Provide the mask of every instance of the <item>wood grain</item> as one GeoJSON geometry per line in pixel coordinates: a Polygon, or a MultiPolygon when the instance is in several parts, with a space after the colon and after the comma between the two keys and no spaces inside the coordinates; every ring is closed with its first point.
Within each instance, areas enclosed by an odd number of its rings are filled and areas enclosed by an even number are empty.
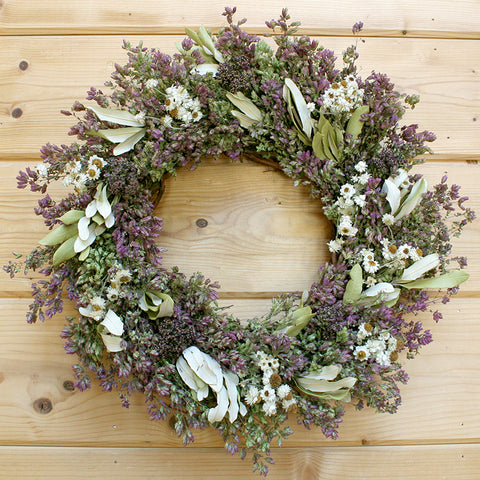
{"type": "MultiPolygon", "coordinates": [[[[155,448],[144,449],[134,448],[103,448],[27,447],[0,447],[0,466],[3,480],[42,479],[57,480],[83,480],[87,478],[114,478],[120,480],[194,480],[200,478],[211,480],[229,479],[236,480],[258,480],[259,476],[251,471],[250,457],[242,462],[237,456],[231,456],[222,449],[214,448],[191,449],[155,448]]],[[[420,447],[360,447],[274,448],[272,452],[275,462],[271,468],[269,477],[278,480],[336,480],[340,478],[348,480],[385,480],[387,474],[389,480],[436,480],[440,479],[459,480],[477,480],[480,469],[480,444],[466,445],[432,445],[420,447]]]]}
{"type": "MultiPolygon", "coordinates": [[[[89,35],[96,34],[183,34],[185,26],[196,27],[202,24],[215,30],[227,23],[221,15],[226,2],[215,0],[200,3],[195,0],[184,0],[177,4],[147,0],[138,3],[126,0],[78,1],[48,0],[32,15],[31,0],[5,0],[0,11],[0,35],[73,34],[89,35]]],[[[471,0],[445,1],[425,0],[420,3],[415,0],[368,0],[360,2],[352,2],[348,0],[338,0],[334,2],[322,2],[321,7],[316,0],[304,0],[288,5],[292,19],[302,21],[301,32],[311,35],[350,35],[353,24],[362,20],[365,24],[364,36],[376,36],[463,38],[480,38],[478,21],[480,10],[478,2],[471,0]]],[[[247,18],[246,29],[257,33],[267,31],[264,21],[279,17],[281,10],[288,4],[283,0],[266,0],[255,4],[248,0],[236,0],[238,19],[247,18]]]]}
{"type": "MultiPolygon", "coordinates": [[[[165,267],[179,266],[180,270],[188,274],[200,271],[213,280],[220,282],[222,295],[237,295],[239,293],[271,296],[273,292],[305,290],[316,280],[319,267],[331,258],[326,244],[331,238],[333,227],[323,215],[321,202],[310,199],[307,187],[293,187],[290,179],[281,173],[270,171],[264,166],[250,162],[238,163],[219,160],[205,163],[193,172],[186,170],[179,171],[178,176],[167,180],[165,193],[155,213],[164,219],[162,232],[158,243],[168,250],[162,255],[165,267]],[[203,228],[196,226],[199,219],[206,220],[208,224],[203,228]]],[[[0,204],[0,264],[5,264],[14,259],[12,251],[28,254],[47,231],[41,219],[34,216],[32,211],[39,196],[16,188],[17,162],[0,162],[0,178],[4,179],[0,204]]],[[[424,173],[430,185],[438,183],[445,172],[449,174],[450,183],[462,184],[462,194],[472,197],[469,206],[480,211],[480,202],[475,195],[479,166],[471,163],[449,163],[430,161],[415,170],[424,173]]],[[[469,257],[471,264],[468,270],[472,278],[464,285],[464,291],[477,292],[480,288],[480,259],[477,247],[480,237],[479,227],[477,223],[468,226],[460,239],[454,239],[454,252],[469,257]]],[[[0,277],[0,292],[29,292],[31,280],[43,277],[33,271],[25,278],[21,274],[12,282],[3,271],[0,277]]],[[[52,198],[61,199],[67,190],[60,185],[54,185],[50,194],[52,198]]]]}
{"type": "MultiPolygon", "coordinates": [[[[63,313],[43,324],[27,325],[23,317],[28,308],[30,277],[10,281],[4,272],[0,276],[0,475],[1,479],[157,479],[192,480],[202,478],[254,479],[249,458],[244,462],[227,454],[217,434],[211,429],[199,432],[192,447],[185,449],[165,422],[150,422],[141,395],[134,395],[130,410],[123,409],[115,392],[102,392],[96,383],[86,392],[71,391],[73,356],[66,355],[59,335],[64,323],[63,313]]],[[[202,24],[216,31],[226,22],[220,15],[225,3],[217,1],[184,0],[177,2],[114,0],[45,0],[38,5],[30,0],[0,0],[0,265],[11,259],[11,250],[27,253],[45,233],[42,221],[31,214],[39,196],[15,189],[17,170],[39,162],[39,148],[45,143],[70,143],[73,139],[66,134],[73,119],[58,114],[75,100],[82,100],[89,86],[101,87],[117,62],[124,64],[123,38],[173,54],[174,42],[184,37],[184,26],[197,27],[202,24]]],[[[405,366],[412,379],[402,389],[403,404],[396,415],[377,414],[367,409],[358,413],[349,405],[337,442],[326,440],[318,429],[307,431],[291,422],[295,432],[282,449],[274,449],[275,464],[269,478],[277,480],[386,480],[478,480],[480,467],[480,325],[478,321],[480,281],[479,225],[476,221],[454,245],[454,252],[469,256],[471,278],[449,305],[431,305],[444,313],[444,319],[436,325],[428,312],[414,316],[433,332],[435,341],[405,366]]],[[[220,304],[242,319],[265,314],[272,294],[280,290],[301,289],[313,280],[317,266],[325,261],[329,226],[305,189],[294,189],[286,178],[253,164],[228,166],[208,164],[170,180],[158,213],[164,216],[165,265],[179,264],[184,271],[200,270],[222,283],[220,304]],[[200,229],[195,221],[206,218],[208,225],[200,229]]],[[[321,43],[339,53],[352,42],[351,25],[363,20],[366,43],[359,43],[359,72],[364,78],[372,69],[389,74],[401,92],[420,94],[422,101],[404,120],[436,133],[435,155],[419,169],[433,185],[447,170],[450,182],[462,185],[472,207],[480,211],[478,184],[480,177],[480,68],[480,5],[477,0],[366,0],[362,2],[300,0],[289,6],[293,19],[302,21],[302,33],[317,35],[321,43]]],[[[264,20],[278,17],[284,0],[238,0],[238,18],[248,17],[247,31],[264,33],[264,20]]],[[[50,195],[61,199],[65,190],[54,185],[50,195]]],[[[66,303],[64,314],[76,315],[71,304],[66,303]]]]}
{"type": "MultiPolygon", "coordinates": [[[[83,101],[86,91],[92,86],[101,87],[109,77],[115,62],[125,64],[126,56],[121,46],[125,36],[0,37],[3,62],[0,68],[0,160],[39,158],[39,149],[47,142],[56,144],[71,143],[73,139],[67,135],[73,119],[59,114],[61,110],[69,109],[75,100],[83,101]],[[26,61],[29,66],[24,72],[19,67],[20,61],[26,61]],[[12,116],[16,108],[21,110],[21,117],[12,116]]],[[[369,38],[365,44],[359,44],[359,75],[367,77],[373,69],[378,72],[387,72],[401,93],[421,95],[421,103],[406,114],[405,123],[418,123],[420,128],[435,131],[437,139],[433,146],[436,153],[453,156],[461,154],[478,159],[480,150],[480,70],[474,67],[480,63],[480,50],[473,40],[453,40],[369,38]]],[[[130,35],[126,38],[136,45],[142,39],[146,47],[154,47],[166,53],[174,53],[174,42],[184,37],[146,36],[130,35]]],[[[353,42],[351,38],[327,37],[321,39],[321,43],[339,54],[353,42]]]]}
{"type": "MultiPolygon", "coordinates": [[[[29,300],[0,299],[0,369],[2,381],[0,385],[0,445],[75,445],[106,447],[110,446],[179,447],[181,443],[165,422],[150,422],[141,395],[133,395],[130,409],[121,408],[116,392],[102,392],[95,381],[91,390],[83,392],[66,390],[63,382],[73,380],[70,365],[76,361],[76,357],[64,353],[63,342],[59,337],[64,322],[62,314],[43,324],[27,325],[23,319],[29,300]],[[51,411],[42,413],[35,409],[35,401],[47,398],[51,404],[51,411]]],[[[437,443],[463,443],[480,442],[480,403],[472,400],[480,395],[480,326],[477,313],[478,299],[456,298],[448,306],[432,305],[433,309],[442,307],[444,319],[435,325],[429,312],[414,317],[432,330],[435,341],[424,348],[416,359],[405,363],[405,367],[411,378],[409,383],[401,388],[403,404],[396,415],[379,414],[369,408],[358,413],[348,405],[344,424],[339,428],[340,439],[334,442],[326,440],[319,429],[307,431],[291,422],[295,434],[286,442],[287,446],[341,445],[407,445],[437,443]]],[[[268,311],[268,300],[238,300],[221,301],[221,306],[233,305],[231,312],[243,318],[262,315],[268,311]]],[[[214,430],[208,429],[197,433],[193,448],[212,446],[221,447],[222,443],[214,430]]],[[[66,307],[65,315],[75,315],[71,307],[66,307]]]]}

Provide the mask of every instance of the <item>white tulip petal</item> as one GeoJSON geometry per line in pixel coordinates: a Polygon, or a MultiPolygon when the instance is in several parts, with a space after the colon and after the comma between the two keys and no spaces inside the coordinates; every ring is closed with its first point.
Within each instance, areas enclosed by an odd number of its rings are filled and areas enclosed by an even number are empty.
{"type": "Polygon", "coordinates": [[[391,181],[388,178],[384,183],[382,190],[387,193],[386,198],[390,206],[392,215],[395,215],[400,205],[401,195],[400,191],[396,185],[391,181]]]}
{"type": "Polygon", "coordinates": [[[106,347],[107,351],[112,352],[118,352],[124,350],[124,347],[121,346],[122,338],[117,336],[106,334],[101,334],[102,339],[106,347]]]}
{"type": "Polygon", "coordinates": [[[224,386],[217,394],[217,406],[208,410],[208,421],[211,423],[217,422],[222,420],[227,412],[229,404],[229,400],[227,390],[224,386]]]}
{"type": "Polygon", "coordinates": [[[102,216],[105,220],[112,212],[112,209],[110,203],[108,202],[106,190],[106,186],[104,186],[102,190],[100,192],[97,201],[97,207],[98,211],[102,216]]]}
{"type": "Polygon", "coordinates": [[[95,198],[94,200],[90,202],[88,206],[86,208],[85,213],[86,217],[91,218],[97,213],[97,203],[95,198]]]}
{"type": "Polygon", "coordinates": [[[389,178],[395,186],[399,187],[402,184],[408,179],[408,173],[403,169],[399,169],[398,172],[399,172],[398,175],[392,178],[392,177],[389,178]]]}
{"type": "Polygon", "coordinates": [[[381,282],[369,288],[362,293],[362,296],[367,296],[372,297],[378,295],[382,293],[390,294],[394,292],[394,288],[392,284],[385,282],[381,282]]]}
{"type": "Polygon", "coordinates": [[[227,390],[229,402],[228,410],[229,418],[230,422],[232,423],[237,419],[239,411],[239,403],[237,387],[238,383],[238,376],[230,372],[225,372],[224,377],[225,385],[227,390]]]}
{"type": "Polygon", "coordinates": [[[103,321],[101,323],[108,331],[114,335],[118,336],[122,335],[124,331],[124,327],[123,322],[121,319],[113,310],[109,309],[105,316],[103,321]]]}
{"type": "Polygon", "coordinates": [[[404,270],[402,277],[398,281],[399,283],[408,282],[415,280],[422,276],[425,273],[435,268],[440,264],[440,260],[438,254],[434,253],[426,256],[417,261],[412,265],[404,270]]]}
{"type": "Polygon", "coordinates": [[[79,313],[84,316],[89,318],[93,318],[92,317],[93,310],[91,305],[86,306],[88,307],[79,307],[79,313]]]}
{"type": "Polygon", "coordinates": [[[105,225],[107,228],[111,228],[114,225],[115,219],[113,212],[105,218],[105,225]]]}
{"type": "Polygon", "coordinates": [[[217,393],[223,387],[223,376],[220,365],[210,356],[202,352],[197,347],[193,346],[183,350],[183,355],[194,372],[217,393]]]}
{"type": "Polygon", "coordinates": [[[204,400],[208,394],[208,385],[206,384],[195,374],[186,361],[183,356],[180,356],[176,363],[176,367],[179,374],[184,382],[193,390],[197,393],[197,397],[198,401],[204,400]]]}
{"type": "Polygon", "coordinates": [[[208,73],[212,73],[214,77],[215,76],[217,75],[219,65],[215,64],[205,63],[203,64],[197,65],[196,67],[192,69],[192,73],[196,73],[202,75],[204,75],[208,73]]]}
{"type": "Polygon", "coordinates": [[[78,222],[78,235],[80,239],[86,241],[88,238],[90,234],[89,226],[90,222],[90,218],[86,216],[83,216],[78,222]]]}
{"type": "Polygon", "coordinates": [[[76,253],[80,253],[88,247],[95,241],[96,237],[95,233],[91,230],[90,233],[87,239],[88,240],[83,240],[79,237],[77,237],[74,243],[74,250],[76,253]]]}

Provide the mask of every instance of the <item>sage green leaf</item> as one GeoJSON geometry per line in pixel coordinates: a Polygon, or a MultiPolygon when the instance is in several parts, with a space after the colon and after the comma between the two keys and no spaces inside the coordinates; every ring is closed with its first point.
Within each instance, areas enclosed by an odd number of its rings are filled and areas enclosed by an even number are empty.
{"type": "Polygon", "coordinates": [[[434,253],[426,256],[417,261],[409,267],[404,270],[402,275],[400,279],[395,282],[397,283],[405,283],[413,281],[417,279],[427,272],[435,268],[440,264],[440,260],[438,254],[434,253]]]}
{"type": "Polygon", "coordinates": [[[336,140],[336,135],[334,130],[333,128],[327,132],[327,137],[329,148],[333,155],[335,159],[339,160],[339,151],[337,147],[336,140]]]}
{"type": "Polygon", "coordinates": [[[253,102],[241,92],[237,92],[234,94],[227,92],[226,97],[227,95],[228,100],[232,103],[251,119],[257,122],[261,121],[263,117],[263,114],[253,102]]]}
{"type": "Polygon", "coordinates": [[[200,37],[198,36],[196,32],[188,27],[185,28],[185,33],[198,45],[202,44],[201,43],[200,37]]]}
{"type": "Polygon", "coordinates": [[[231,113],[239,122],[241,127],[246,128],[250,128],[257,122],[249,117],[241,112],[237,110],[232,110],[231,113]]]}
{"type": "MultiPolygon", "coordinates": [[[[216,54],[216,49],[214,43],[214,42],[211,36],[204,26],[203,25],[199,27],[198,36],[200,40],[200,45],[205,49],[207,53],[216,57],[215,52],[216,54]]],[[[221,61],[217,60],[219,63],[223,63],[223,56],[221,61]]]]}
{"type": "Polygon", "coordinates": [[[112,142],[113,143],[121,143],[127,140],[134,135],[141,131],[145,131],[145,129],[138,127],[122,127],[124,128],[108,129],[103,129],[96,132],[99,137],[103,138],[112,142]]]}
{"type": "Polygon", "coordinates": [[[322,135],[318,130],[314,135],[313,137],[312,144],[312,148],[314,153],[316,157],[320,159],[324,159],[327,158],[323,148],[322,135]]]}
{"type": "Polygon", "coordinates": [[[312,312],[311,307],[307,306],[298,309],[293,312],[289,325],[286,330],[285,334],[291,337],[298,335],[302,329],[306,326],[314,315],[312,312]]]}
{"type": "Polygon", "coordinates": [[[344,139],[343,134],[343,130],[337,127],[334,128],[335,133],[336,143],[338,148],[342,148],[341,147],[343,144],[344,139]]]}
{"type": "Polygon", "coordinates": [[[131,150],[144,136],[146,132],[146,128],[143,128],[123,142],[118,145],[114,148],[113,153],[116,156],[120,155],[131,150]]]}
{"type": "Polygon", "coordinates": [[[312,132],[313,124],[305,99],[296,85],[290,78],[286,78],[284,88],[284,96],[293,98],[293,102],[297,113],[300,119],[301,123],[302,130],[309,139],[310,139],[312,132]]]}
{"type": "Polygon", "coordinates": [[[77,225],[61,225],[57,227],[39,241],[40,245],[49,246],[53,246],[64,242],[72,237],[77,235],[78,231],[77,225]]]}
{"type": "Polygon", "coordinates": [[[401,197],[401,193],[398,187],[390,180],[386,179],[383,186],[382,190],[387,193],[386,199],[390,206],[392,216],[395,215],[400,205],[401,197]]]}
{"type": "Polygon", "coordinates": [[[299,385],[297,385],[298,388],[303,394],[327,400],[330,399],[339,401],[343,401],[347,403],[351,400],[350,389],[341,389],[335,392],[314,392],[304,388],[299,385]]]}
{"type": "Polygon", "coordinates": [[[77,222],[83,217],[85,216],[85,211],[81,210],[70,210],[60,217],[59,216],[59,220],[63,222],[65,225],[69,225],[73,224],[77,222]]]}
{"type": "Polygon", "coordinates": [[[79,261],[81,261],[83,262],[88,256],[91,249],[91,247],[89,246],[81,252],[79,256],[79,261]]]}
{"type": "Polygon", "coordinates": [[[77,236],[70,238],[64,242],[62,244],[55,252],[53,258],[53,265],[57,265],[64,262],[69,259],[75,257],[76,253],[74,249],[74,244],[77,236]]]}
{"type": "Polygon", "coordinates": [[[158,317],[167,317],[172,315],[174,310],[174,302],[172,298],[168,295],[163,293],[157,293],[157,296],[161,298],[162,302],[159,307],[159,312],[158,317]]]}
{"type": "Polygon", "coordinates": [[[145,124],[144,120],[137,118],[136,116],[125,110],[112,109],[108,108],[104,108],[97,106],[88,106],[87,108],[93,111],[97,116],[100,120],[108,122],[115,123],[120,125],[141,127],[145,124]]]}
{"type": "Polygon", "coordinates": [[[455,271],[448,272],[437,277],[416,280],[408,283],[402,284],[401,287],[408,289],[414,289],[412,288],[421,289],[428,288],[433,289],[437,289],[452,288],[458,286],[469,278],[469,274],[461,270],[453,270],[455,271]]]}
{"type": "Polygon", "coordinates": [[[422,178],[415,184],[407,197],[404,201],[399,211],[395,216],[395,220],[401,219],[405,216],[410,214],[414,209],[422,200],[422,195],[427,192],[428,184],[426,180],[422,178]]]}
{"type": "Polygon", "coordinates": [[[362,269],[360,264],[354,265],[350,271],[350,279],[347,284],[345,290],[343,298],[343,303],[354,303],[360,298],[362,291],[363,280],[362,269]]]}
{"type": "Polygon", "coordinates": [[[359,136],[362,131],[364,123],[361,119],[361,115],[369,112],[369,105],[364,105],[357,108],[352,114],[347,124],[346,131],[348,134],[352,135],[353,139],[355,139],[359,136]]]}

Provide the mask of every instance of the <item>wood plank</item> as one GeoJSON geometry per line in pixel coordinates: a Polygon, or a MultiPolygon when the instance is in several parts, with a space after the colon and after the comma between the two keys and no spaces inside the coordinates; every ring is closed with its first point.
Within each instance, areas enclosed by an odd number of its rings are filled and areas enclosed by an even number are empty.
{"type": "MultiPolygon", "coordinates": [[[[38,158],[38,151],[44,143],[71,143],[72,139],[67,134],[73,119],[57,113],[63,109],[69,109],[74,100],[85,99],[85,93],[91,85],[101,87],[109,77],[115,62],[125,63],[126,57],[121,47],[124,36],[70,37],[7,37],[0,37],[3,61],[0,68],[0,158],[7,159],[38,158]],[[28,67],[24,71],[19,68],[20,61],[27,61],[28,67]],[[13,118],[13,112],[17,109],[21,109],[21,117],[13,118]]],[[[359,66],[361,76],[367,76],[373,70],[388,73],[401,92],[420,95],[423,101],[406,116],[405,122],[419,124],[421,128],[434,131],[438,138],[433,147],[436,153],[453,155],[464,154],[478,159],[480,148],[479,122],[480,106],[480,71],[473,66],[480,63],[480,50],[475,42],[466,40],[437,40],[371,38],[359,46],[360,56],[359,66]]],[[[154,46],[167,53],[174,52],[174,42],[182,37],[143,36],[129,35],[128,39],[134,44],[143,38],[145,46],[154,46]]],[[[339,53],[352,42],[350,38],[321,38],[323,44],[339,53]]]]}
{"type": "MultiPolygon", "coordinates": [[[[158,243],[169,250],[163,255],[166,268],[176,265],[185,273],[202,272],[209,278],[220,282],[222,294],[237,296],[240,291],[258,295],[264,292],[299,291],[309,287],[317,277],[317,268],[331,258],[325,243],[331,239],[332,227],[321,212],[322,204],[309,198],[308,189],[303,187],[294,188],[290,179],[279,172],[268,171],[264,166],[252,163],[233,164],[221,160],[204,164],[194,171],[182,170],[177,177],[167,180],[165,195],[155,213],[164,218],[163,231],[158,243]],[[206,228],[199,228],[195,223],[200,217],[208,221],[206,228]]],[[[12,251],[28,254],[47,232],[41,219],[34,215],[33,209],[39,196],[16,189],[17,162],[0,162],[0,176],[3,180],[0,198],[0,264],[3,265],[14,259],[12,251]]],[[[426,175],[430,185],[438,183],[446,170],[449,174],[449,181],[463,186],[461,193],[472,198],[468,205],[480,212],[480,201],[477,188],[480,171],[479,165],[470,163],[450,163],[430,161],[416,169],[426,175]]],[[[480,253],[477,247],[480,241],[480,225],[476,222],[467,227],[463,236],[454,240],[455,254],[466,255],[470,260],[469,272],[472,278],[462,287],[464,291],[476,295],[480,289],[480,253]]],[[[5,296],[9,292],[29,292],[31,280],[43,277],[33,272],[26,277],[20,275],[12,282],[5,273],[0,276],[0,291],[5,296]]],[[[56,184],[51,191],[52,198],[61,199],[67,190],[56,184]]]]}
{"type": "MultiPolygon", "coordinates": [[[[202,25],[215,29],[226,24],[221,16],[225,3],[217,0],[203,2],[200,9],[196,0],[184,0],[178,4],[146,0],[139,2],[131,2],[127,0],[104,0],[100,3],[93,0],[82,1],[71,0],[67,3],[62,0],[50,0],[32,14],[31,2],[27,0],[11,0],[2,2],[0,9],[0,35],[73,34],[182,34],[185,26],[194,27],[202,25]]],[[[479,38],[480,33],[477,20],[480,15],[479,3],[472,0],[445,1],[425,0],[420,3],[414,0],[369,0],[362,2],[352,2],[348,0],[324,1],[320,8],[316,0],[302,0],[290,4],[289,10],[293,18],[302,22],[302,32],[318,35],[350,35],[352,24],[362,20],[366,26],[364,35],[457,38],[479,38]]],[[[277,18],[287,3],[283,0],[266,0],[256,4],[249,0],[237,0],[238,19],[248,17],[247,29],[254,32],[266,32],[264,21],[277,18]]]]}
{"type": "MultiPolygon", "coordinates": [[[[64,382],[72,380],[70,365],[75,362],[75,357],[64,353],[59,335],[64,323],[62,314],[43,324],[27,325],[23,316],[29,301],[15,299],[0,299],[0,373],[0,445],[34,445],[93,446],[180,447],[180,442],[165,422],[150,422],[141,395],[134,395],[129,410],[122,408],[115,392],[102,392],[96,384],[87,392],[71,391],[64,389],[64,382]],[[51,402],[52,410],[42,414],[34,409],[35,400],[46,398],[51,402]]],[[[378,414],[369,408],[358,413],[349,405],[338,441],[326,440],[319,429],[305,430],[291,421],[291,426],[296,432],[285,444],[290,447],[321,445],[327,446],[378,445],[403,445],[441,443],[463,443],[480,442],[480,403],[471,400],[480,396],[480,379],[477,373],[480,368],[480,324],[478,320],[478,300],[456,298],[449,305],[437,307],[444,313],[444,320],[435,325],[428,312],[415,318],[433,331],[435,341],[424,349],[414,361],[407,362],[406,367],[411,379],[402,389],[403,404],[396,415],[378,414]]],[[[267,312],[266,300],[248,301],[236,300],[233,311],[243,318],[267,312]]],[[[215,430],[208,429],[196,433],[195,447],[223,447],[215,430]]],[[[73,314],[68,308],[64,314],[73,314]]],[[[233,303],[225,301],[222,305],[233,303]]]]}
{"type": "MultiPolygon", "coordinates": [[[[39,479],[64,480],[67,474],[70,480],[83,480],[87,478],[157,480],[194,480],[200,478],[242,480],[256,480],[260,477],[252,471],[249,457],[243,462],[236,456],[232,457],[221,449],[213,448],[192,449],[120,448],[13,447],[0,447],[0,465],[3,480],[39,479]]],[[[335,480],[339,478],[362,480],[435,480],[441,479],[476,480],[480,469],[480,444],[466,445],[433,445],[418,447],[345,447],[276,448],[271,451],[276,464],[271,467],[269,477],[278,480],[335,480]]]]}

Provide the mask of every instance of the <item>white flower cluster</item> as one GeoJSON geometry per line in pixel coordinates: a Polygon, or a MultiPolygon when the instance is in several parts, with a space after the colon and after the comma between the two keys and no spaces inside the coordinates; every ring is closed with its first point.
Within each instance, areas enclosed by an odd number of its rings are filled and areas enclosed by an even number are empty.
{"type": "Polygon", "coordinates": [[[96,155],[92,155],[88,160],[86,167],[83,166],[82,162],[78,160],[74,162],[69,163],[65,168],[66,175],[63,180],[64,186],[68,186],[73,185],[77,191],[83,191],[86,186],[86,182],[90,180],[96,180],[99,178],[101,170],[106,164],[105,160],[96,155]]]}
{"type": "Polygon", "coordinates": [[[393,353],[397,348],[397,340],[386,330],[379,331],[366,322],[360,325],[356,340],[363,343],[354,348],[353,353],[355,357],[360,360],[365,361],[372,359],[379,364],[387,367],[391,365],[391,358],[393,353]]]}
{"type": "Polygon", "coordinates": [[[336,115],[350,112],[363,104],[363,100],[364,90],[359,87],[355,77],[352,75],[348,75],[345,79],[338,83],[336,82],[332,84],[328,90],[326,90],[322,97],[323,105],[323,109],[329,113],[336,115]]]}
{"type": "Polygon", "coordinates": [[[257,366],[263,371],[263,388],[259,389],[256,385],[249,385],[247,393],[244,395],[245,401],[250,406],[263,401],[262,409],[268,417],[276,414],[279,403],[285,411],[289,411],[296,403],[289,385],[283,384],[281,378],[278,374],[279,363],[277,359],[261,351],[256,353],[257,359],[257,366]]]}
{"type": "Polygon", "coordinates": [[[203,115],[200,109],[201,105],[198,98],[192,99],[186,89],[182,86],[177,87],[171,86],[166,89],[166,98],[164,104],[168,114],[162,117],[162,121],[165,126],[171,126],[175,119],[182,121],[184,124],[188,124],[192,122],[198,122],[203,116],[203,115]]]}
{"type": "Polygon", "coordinates": [[[365,189],[371,175],[367,172],[367,164],[363,161],[359,161],[354,168],[359,174],[352,176],[351,180],[340,187],[340,195],[334,204],[340,217],[337,223],[337,238],[331,241],[327,244],[331,252],[338,252],[341,250],[344,240],[342,237],[352,237],[356,235],[359,229],[355,227],[353,217],[365,206],[366,200],[365,189]]]}

